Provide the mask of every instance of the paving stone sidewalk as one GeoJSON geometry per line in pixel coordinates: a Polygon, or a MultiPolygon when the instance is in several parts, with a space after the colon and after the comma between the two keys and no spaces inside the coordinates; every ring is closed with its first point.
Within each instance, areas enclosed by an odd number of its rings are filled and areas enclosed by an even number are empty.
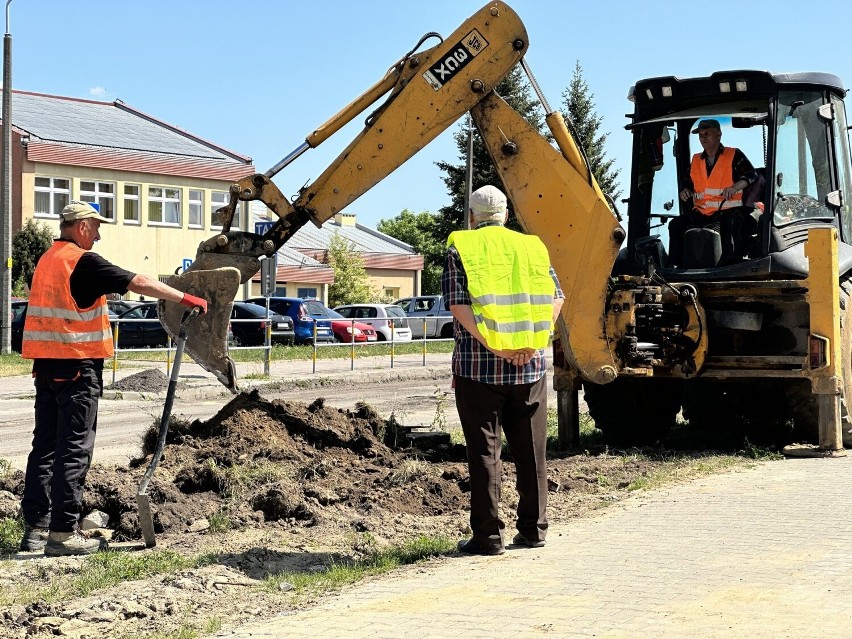
{"type": "Polygon", "coordinates": [[[852,638],[852,457],[832,459],[795,459],[758,464],[753,468],[705,478],[630,499],[589,518],[552,528],[546,549],[510,549],[503,557],[447,557],[346,589],[320,605],[295,614],[279,615],[270,610],[266,620],[216,635],[233,639],[278,639],[303,637],[441,639],[460,636],[466,639],[572,637],[619,638],[852,638]]]}

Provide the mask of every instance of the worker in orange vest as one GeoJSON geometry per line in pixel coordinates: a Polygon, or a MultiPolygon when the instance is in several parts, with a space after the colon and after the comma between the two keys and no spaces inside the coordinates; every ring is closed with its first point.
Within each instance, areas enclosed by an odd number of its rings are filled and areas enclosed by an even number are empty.
{"type": "Polygon", "coordinates": [[[22,357],[33,359],[33,374],[36,393],[33,444],[27,463],[22,508],[25,524],[21,551],[43,550],[49,556],[90,554],[107,547],[103,539],[85,537],[79,529],[84,481],[90,465],[94,446],[98,404],[103,388],[102,375],[104,359],[113,356],[113,345],[106,299],[107,294],[132,292],[181,303],[191,308],[198,307],[206,313],[208,302],[147,276],[130,272],[115,266],[91,250],[100,237],[99,228],[102,222],[113,222],[100,214],[98,206],[84,202],[71,202],[60,213],[60,236],[40,258],[35,269],[23,332],[22,357]]]}
{"type": "Polygon", "coordinates": [[[670,246],[669,258],[676,265],[682,265],[683,253],[683,237],[688,228],[710,228],[720,232],[722,239],[722,263],[728,263],[743,257],[744,251],[740,241],[742,230],[743,196],[742,191],[757,179],[757,173],[749,160],[741,150],[721,145],[722,132],[719,121],[714,119],[702,119],[692,131],[698,138],[703,150],[692,157],[689,177],[679,195],[682,202],[692,200],[693,208],[685,214],[671,220],[669,227],[670,246]]]}

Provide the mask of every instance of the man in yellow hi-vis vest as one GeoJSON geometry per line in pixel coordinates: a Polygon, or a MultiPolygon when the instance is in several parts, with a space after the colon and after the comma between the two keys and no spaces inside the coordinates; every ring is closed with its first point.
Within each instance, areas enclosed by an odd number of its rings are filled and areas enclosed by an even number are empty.
{"type": "Polygon", "coordinates": [[[453,315],[455,346],[452,358],[453,383],[458,411],[466,441],[471,491],[471,538],[458,543],[463,553],[494,555],[504,553],[503,523],[499,516],[501,472],[501,429],[505,434],[516,467],[518,500],[515,546],[538,547],[545,546],[547,492],[546,455],[547,403],[545,347],[564,298],[550,263],[547,249],[538,238],[503,228],[508,215],[506,196],[498,189],[488,184],[471,195],[470,216],[472,230],[451,233],[442,280],[443,298],[453,315]]]}

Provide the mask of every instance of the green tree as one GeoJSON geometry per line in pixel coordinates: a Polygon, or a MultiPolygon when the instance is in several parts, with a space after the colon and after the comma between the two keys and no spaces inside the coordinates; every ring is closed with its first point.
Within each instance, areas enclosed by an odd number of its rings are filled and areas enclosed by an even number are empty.
{"type": "Polygon", "coordinates": [[[440,294],[440,282],[445,252],[445,243],[437,239],[438,218],[435,214],[428,212],[423,212],[416,214],[406,209],[397,216],[388,220],[381,219],[376,227],[379,231],[408,244],[424,258],[421,288],[423,294],[440,294]]]}
{"type": "Polygon", "coordinates": [[[564,110],[562,115],[573,123],[574,130],[584,150],[593,174],[603,192],[616,200],[622,192],[617,181],[620,171],[613,169],[614,160],[606,158],[605,145],[609,133],[600,133],[602,118],[596,113],[593,100],[594,96],[584,78],[581,65],[577,60],[570,84],[562,94],[564,110]]]}
{"type": "Polygon", "coordinates": [[[48,250],[54,241],[54,233],[48,225],[29,219],[15,235],[12,240],[12,280],[14,293],[19,296],[32,284],[32,278],[36,265],[42,254],[48,250]]]}
{"type": "Polygon", "coordinates": [[[369,283],[362,256],[356,251],[354,243],[342,237],[336,231],[330,241],[327,256],[327,262],[334,270],[335,281],[329,288],[329,306],[332,307],[344,304],[364,302],[372,297],[372,293],[369,283]]]}
{"type": "MultiPolygon", "coordinates": [[[[468,127],[466,121],[462,121],[454,136],[459,152],[460,163],[455,165],[447,162],[438,162],[437,166],[445,173],[443,180],[451,198],[451,205],[440,208],[435,240],[443,244],[452,231],[463,228],[464,218],[465,183],[468,127]]],[[[496,92],[514,109],[543,134],[545,129],[543,114],[539,103],[533,98],[531,89],[520,66],[516,66],[496,87],[496,92]]],[[[473,153],[472,190],[488,184],[502,188],[502,183],[479,135],[474,131],[473,153]]],[[[520,229],[510,203],[508,228],[520,229]]]]}

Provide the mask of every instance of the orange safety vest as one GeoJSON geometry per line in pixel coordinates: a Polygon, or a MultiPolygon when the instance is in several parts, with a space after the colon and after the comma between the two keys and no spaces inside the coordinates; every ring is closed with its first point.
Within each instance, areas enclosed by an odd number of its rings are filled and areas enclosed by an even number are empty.
{"type": "Polygon", "coordinates": [[[106,297],[102,296],[90,307],[81,309],[76,304],[70,290],[70,277],[77,263],[86,251],[72,242],[56,241],[40,259],[34,274],[31,294],[27,308],[22,345],[22,357],[30,359],[103,359],[113,355],[113,344],[106,301],[106,297]]]}
{"type": "Polygon", "coordinates": [[[705,215],[711,215],[721,210],[742,206],[742,191],[739,191],[727,200],[723,199],[722,190],[734,184],[733,173],[733,159],[736,149],[729,147],[724,147],[708,177],[706,163],[700,154],[695,154],[692,159],[690,174],[694,188],[693,200],[695,209],[705,215]]]}

